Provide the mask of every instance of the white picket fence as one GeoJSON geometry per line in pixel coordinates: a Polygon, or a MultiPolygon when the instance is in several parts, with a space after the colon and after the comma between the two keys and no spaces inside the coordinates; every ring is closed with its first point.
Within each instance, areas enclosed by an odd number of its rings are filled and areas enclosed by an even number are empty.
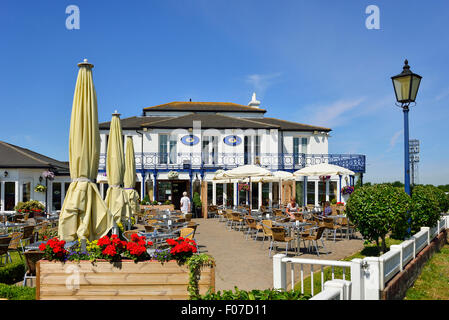
{"type": "Polygon", "coordinates": [[[449,216],[443,216],[433,228],[422,227],[420,231],[407,240],[398,245],[389,246],[391,250],[379,257],[367,257],[363,259],[354,259],[351,261],[339,261],[329,260],[307,259],[288,257],[284,254],[276,254],[273,258],[273,287],[276,289],[282,289],[287,290],[287,264],[290,265],[291,290],[295,284],[295,265],[300,265],[300,276],[301,292],[304,292],[304,266],[310,266],[311,292],[313,299],[338,300],[376,300],[380,299],[380,293],[384,289],[387,282],[392,279],[395,275],[403,270],[407,263],[414,259],[420,251],[426,247],[441,232],[446,228],[449,228],[449,216]],[[321,269],[321,292],[314,296],[314,278],[315,266],[321,269]],[[331,267],[332,280],[324,282],[325,267],[331,267]],[[335,279],[335,268],[342,268],[342,279],[335,279]],[[350,276],[350,281],[346,280],[346,276],[350,276]]]}

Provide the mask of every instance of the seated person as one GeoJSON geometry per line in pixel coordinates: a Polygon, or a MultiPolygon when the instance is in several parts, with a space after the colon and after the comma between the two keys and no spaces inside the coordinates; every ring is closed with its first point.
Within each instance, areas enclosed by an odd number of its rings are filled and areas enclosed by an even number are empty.
{"type": "Polygon", "coordinates": [[[332,209],[330,205],[330,202],[328,201],[326,201],[324,206],[324,210],[322,214],[324,216],[330,216],[332,213],[332,209]]]}
{"type": "Polygon", "coordinates": [[[287,206],[286,211],[286,212],[289,216],[291,221],[295,221],[296,219],[294,213],[299,212],[299,208],[297,202],[296,204],[295,198],[291,198],[291,199],[287,206]]]}

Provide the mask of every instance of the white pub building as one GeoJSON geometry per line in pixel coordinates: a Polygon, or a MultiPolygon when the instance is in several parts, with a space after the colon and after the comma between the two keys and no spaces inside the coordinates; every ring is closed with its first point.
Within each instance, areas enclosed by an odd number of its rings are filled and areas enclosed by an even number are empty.
{"type": "MultiPolygon", "coordinates": [[[[332,177],[324,182],[317,177],[300,178],[298,182],[284,182],[279,196],[279,183],[252,183],[252,199],[248,199],[248,193],[244,191],[239,192],[237,183],[215,183],[212,179],[217,170],[226,170],[247,164],[256,164],[273,171],[281,170],[293,172],[306,166],[326,162],[348,168],[362,177],[365,170],[365,156],[350,154],[328,154],[328,143],[330,128],[309,125],[265,116],[266,110],[261,107],[254,93],[248,105],[225,102],[173,102],[144,108],[142,115],[121,119],[121,124],[124,136],[131,136],[134,142],[137,176],[136,188],[143,199],[147,194],[150,200],[163,203],[168,200],[179,209],[179,201],[186,190],[192,199],[194,192],[200,193],[200,182],[208,181],[208,204],[219,204],[234,205],[252,202],[253,209],[261,205],[271,206],[281,199],[284,204],[293,196],[300,205],[309,204],[318,205],[325,191],[327,200],[342,201],[341,187],[354,184],[353,178],[332,177]]],[[[101,147],[98,181],[101,193],[106,194],[107,184],[105,169],[107,144],[109,131],[109,122],[100,123],[101,147]]]]}

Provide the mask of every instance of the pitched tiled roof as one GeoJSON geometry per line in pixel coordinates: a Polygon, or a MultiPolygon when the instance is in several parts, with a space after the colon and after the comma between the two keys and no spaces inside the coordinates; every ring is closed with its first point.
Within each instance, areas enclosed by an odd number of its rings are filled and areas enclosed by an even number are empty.
{"type": "Polygon", "coordinates": [[[295,122],[278,119],[274,118],[264,117],[262,118],[258,118],[257,121],[260,122],[271,125],[278,126],[280,130],[285,131],[323,131],[328,132],[332,130],[332,129],[324,127],[309,125],[295,122]]]}
{"type": "Polygon", "coordinates": [[[4,142],[0,140],[0,167],[5,168],[53,168],[58,171],[65,172],[69,172],[69,166],[68,162],[62,162],[27,149],[4,142]]]}
{"type": "Polygon", "coordinates": [[[195,113],[163,120],[149,122],[142,125],[143,127],[160,128],[193,128],[193,121],[201,121],[201,128],[214,128],[218,129],[235,128],[239,128],[246,129],[250,128],[257,129],[266,129],[277,128],[277,126],[259,122],[259,118],[255,119],[245,119],[227,116],[222,114],[211,114],[195,113]]]}
{"type": "MultiPolygon", "coordinates": [[[[142,128],[142,124],[146,123],[150,123],[156,121],[158,121],[176,118],[174,117],[138,117],[134,116],[129,118],[120,119],[120,121],[122,129],[129,130],[138,130],[142,128]]],[[[102,130],[109,130],[110,126],[110,122],[104,122],[99,124],[99,129],[102,130]]]]}
{"type": "Polygon", "coordinates": [[[252,112],[265,113],[266,110],[259,108],[242,105],[234,103],[224,102],[195,102],[190,101],[186,102],[172,102],[155,106],[147,107],[142,110],[147,111],[186,111],[199,112],[203,111],[220,112],[252,112]]]}

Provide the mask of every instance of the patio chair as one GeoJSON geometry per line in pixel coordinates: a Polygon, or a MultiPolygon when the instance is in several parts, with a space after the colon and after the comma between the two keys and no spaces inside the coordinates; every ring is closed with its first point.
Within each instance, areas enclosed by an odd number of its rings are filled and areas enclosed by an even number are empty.
{"type": "Polygon", "coordinates": [[[185,221],[191,221],[192,217],[192,213],[189,213],[185,214],[185,221]]]}
{"type": "Polygon", "coordinates": [[[263,234],[264,235],[262,245],[263,247],[264,241],[266,237],[271,238],[272,236],[271,227],[272,229],[273,224],[272,220],[262,220],[261,223],[263,234]]]}
{"type": "Polygon", "coordinates": [[[10,262],[12,262],[12,260],[9,254],[8,249],[10,242],[12,238],[10,237],[0,237],[0,264],[2,261],[2,257],[5,256],[5,264],[7,264],[9,257],[10,262]]]}
{"type": "Polygon", "coordinates": [[[49,224],[48,222],[43,222],[38,224],[37,223],[34,233],[34,242],[38,241],[40,237],[42,237],[43,234],[46,230],[49,224]]]}
{"type": "Polygon", "coordinates": [[[180,237],[186,238],[192,240],[194,239],[195,231],[195,229],[186,227],[188,228],[182,228],[180,231],[180,237]]]}
{"type": "Polygon", "coordinates": [[[180,218],[176,220],[176,223],[182,223],[186,222],[186,219],[184,218],[180,218]]]}
{"type": "Polygon", "coordinates": [[[36,279],[36,263],[44,257],[44,253],[40,251],[26,251],[24,253],[26,264],[27,269],[24,276],[23,285],[24,287],[27,286],[27,279],[36,279]]]}
{"type": "Polygon", "coordinates": [[[285,229],[282,227],[272,227],[271,230],[272,235],[272,239],[270,245],[269,255],[271,258],[271,252],[273,248],[273,245],[276,245],[276,250],[279,243],[285,243],[286,245],[286,250],[285,252],[287,256],[287,254],[290,241],[291,243],[294,239],[293,237],[285,236],[285,229]]]}
{"type": "MultiPolygon", "coordinates": [[[[314,235],[310,235],[302,237],[305,245],[305,240],[308,240],[309,245],[308,247],[310,252],[310,243],[311,241],[316,250],[317,255],[319,256],[318,244],[317,241],[320,240],[321,240],[324,249],[325,247],[324,242],[322,238],[325,228],[326,227],[319,227],[317,231],[314,235]]],[[[326,254],[328,253],[327,251],[326,254]]]]}
{"type": "Polygon", "coordinates": [[[144,225],[145,231],[145,232],[150,233],[148,232],[153,232],[155,230],[154,226],[150,225],[144,225]]]}
{"type": "Polygon", "coordinates": [[[295,212],[294,215],[296,220],[301,222],[305,220],[304,219],[303,213],[297,212],[295,212]]]}
{"type": "Polygon", "coordinates": [[[340,234],[341,238],[343,237],[341,225],[335,224],[334,219],[332,218],[323,218],[323,221],[321,225],[322,226],[326,228],[326,239],[328,239],[328,230],[332,230],[334,234],[334,243],[336,240],[336,234],[337,230],[340,230],[340,234]]]}
{"type": "Polygon", "coordinates": [[[22,223],[27,223],[29,217],[29,213],[25,213],[24,215],[23,213],[23,218],[17,218],[17,222],[22,223]]]}
{"type": "Polygon", "coordinates": [[[232,219],[231,230],[233,225],[235,227],[237,224],[239,227],[239,231],[240,231],[243,225],[243,220],[238,212],[233,212],[231,213],[232,219]]]}
{"type": "Polygon", "coordinates": [[[229,228],[227,229],[229,230],[231,229],[233,221],[232,220],[232,210],[229,212],[225,213],[226,222],[225,227],[229,228]]]}
{"type": "Polygon", "coordinates": [[[11,240],[11,241],[8,248],[8,252],[14,251],[18,252],[21,259],[22,261],[23,259],[22,254],[24,251],[24,249],[21,240],[23,236],[23,233],[21,232],[14,232],[10,234],[11,240]]]}
{"type": "Polygon", "coordinates": [[[349,235],[350,233],[352,238],[354,236],[355,226],[351,223],[347,217],[343,217],[339,219],[338,225],[342,228],[342,232],[345,228],[347,237],[349,238],[349,235]]]}
{"type": "Polygon", "coordinates": [[[128,230],[124,232],[123,233],[123,237],[128,241],[132,240],[131,239],[131,235],[134,234],[135,234],[139,232],[139,230],[135,229],[133,230],[128,230]]]}
{"type": "MultiPolygon", "coordinates": [[[[26,244],[30,244],[34,242],[34,232],[35,226],[31,225],[32,226],[24,226],[23,229],[23,237],[21,240],[21,242],[26,244]]],[[[22,245],[23,247],[23,244],[22,245]]]]}
{"type": "Polygon", "coordinates": [[[248,235],[252,233],[255,233],[255,238],[253,239],[257,239],[258,234],[261,230],[263,233],[263,229],[261,225],[257,224],[256,220],[252,217],[250,216],[246,216],[245,219],[246,224],[248,228],[247,229],[246,236],[246,240],[248,240],[248,235]]]}
{"type": "Polygon", "coordinates": [[[282,211],[281,209],[273,209],[273,212],[275,216],[285,216],[285,215],[282,211]]]}
{"type": "Polygon", "coordinates": [[[208,218],[211,217],[213,217],[217,216],[218,210],[217,206],[215,205],[209,205],[207,209],[207,212],[208,218]]]}

